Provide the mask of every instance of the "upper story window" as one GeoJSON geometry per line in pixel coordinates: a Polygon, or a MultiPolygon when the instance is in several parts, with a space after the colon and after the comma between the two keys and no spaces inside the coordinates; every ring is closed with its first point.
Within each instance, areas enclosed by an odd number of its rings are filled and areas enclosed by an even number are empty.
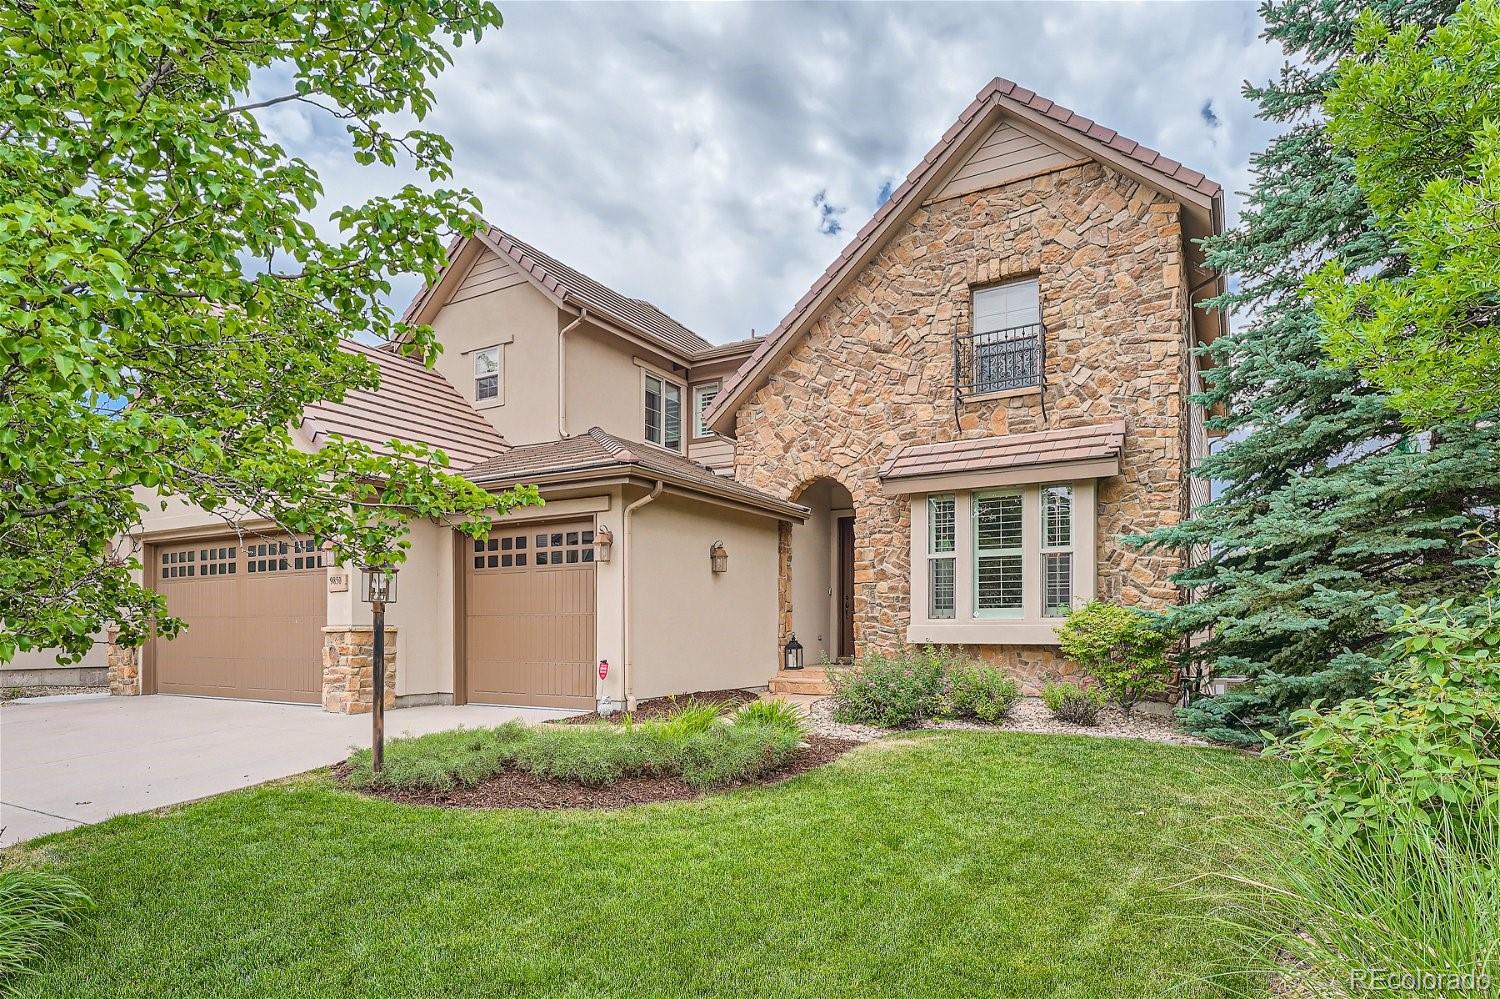
{"type": "Polygon", "coordinates": [[[717,397],[721,387],[719,381],[693,387],[694,437],[699,439],[711,436],[712,432],[704,420],[705,412],[717,397]]]}
{"type": "Polygon", "coordinates": [[[480,402],[499,399],[500,393],[500,383],[501,347],[496,346],[474,351],[474,399],[480,402]]]}
{"type": "Polygon", "coordinates": [[[974,290],[972,305],[972,333],[958,337],[955,346],[955,371],[960,396],[971,396],[1036,387],[1040,385],[1044,357],[1043,330],[1040,317],[1039,282],[1035,277],[974,290]]]}
{"type": "Polygon", "coordinates": [[[682,449],[682,387],[648,372],[644,376],[644,440],[676,452],[682,449]]]}

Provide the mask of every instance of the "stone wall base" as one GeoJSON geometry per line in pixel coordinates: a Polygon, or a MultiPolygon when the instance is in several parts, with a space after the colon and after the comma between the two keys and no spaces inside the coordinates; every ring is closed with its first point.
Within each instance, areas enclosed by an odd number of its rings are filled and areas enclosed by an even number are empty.
{"type": "MultiPolygon", "coordinates": [[[[365,626],[342,627],[324,627],[322,690],[323,710],[333,713],[357,714],[371,711],[374,704],[373,627],[365,626]]],[[[388,711],[397,707],[396,686],[397,673],[396,644],[397,628],[385,627],[385,689],[384,706],[388,711]]]]}
{"type": "Polygon", "coordinates": [[[117,631],[112,628],[107,631],[107,680],[110,694],[117,696],[134,696],[141,694],[140,679],[140,649],[121,646],[117,643],[117,631]]]}

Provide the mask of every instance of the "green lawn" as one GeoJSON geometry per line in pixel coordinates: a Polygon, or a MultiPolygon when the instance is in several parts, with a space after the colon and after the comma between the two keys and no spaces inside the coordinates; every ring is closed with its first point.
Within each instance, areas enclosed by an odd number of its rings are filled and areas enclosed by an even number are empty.
{"type": "Polygon", "coordinates": [[[45,974],[21,985],[29,997],[594,996],[918,996],[1115,997],[1238,995],[1246,983],[1194,981],[1226,947],[1179,895],[1161,889],[1202,860],[1206,842],[1227,832],[1213,817],[1245,811],[1273,776],[1265,764],[1235,754],[1105,739],[952,732],[872,745],[787,783],[691,802],[607,812],[463,812],[403,806],[347,794],[322,776],[231,794],[160,815],[128,817],[43,840],[35,850],[90,889],[100,906],[77,940],[65,945],[45,974]]]}

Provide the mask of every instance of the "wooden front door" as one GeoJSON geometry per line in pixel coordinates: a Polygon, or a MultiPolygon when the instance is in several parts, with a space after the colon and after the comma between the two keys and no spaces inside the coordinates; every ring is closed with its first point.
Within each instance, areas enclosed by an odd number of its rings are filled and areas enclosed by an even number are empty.
{"type": "Polygon", "coordinates": [[[839,618],[838,655],[839,659],[852,659],[855,655],[854,626],[854,520],[851,516],[838,519],[838,566],[839,618]]]}
{"type": "Polygon", "coordinates": [[[595,706],[595,610],[594,531],[590,520],[565,523],[495,528],[486,540],[469,540],[465,562],[465,602],[463,647],[465,695],[470,702],[589,709],[595,706]]]}

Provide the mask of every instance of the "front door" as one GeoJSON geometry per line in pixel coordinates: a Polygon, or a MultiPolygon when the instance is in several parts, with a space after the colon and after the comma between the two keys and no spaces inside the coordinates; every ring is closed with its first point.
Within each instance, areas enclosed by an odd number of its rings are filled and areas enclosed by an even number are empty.
{"type": "Polygon", "coordinates": [[[838,519],[838,572],[839,612],[838,658],[842,660],[852,660],[855,654],[854,631],[854,520],[851,516],[838,519]]]}

